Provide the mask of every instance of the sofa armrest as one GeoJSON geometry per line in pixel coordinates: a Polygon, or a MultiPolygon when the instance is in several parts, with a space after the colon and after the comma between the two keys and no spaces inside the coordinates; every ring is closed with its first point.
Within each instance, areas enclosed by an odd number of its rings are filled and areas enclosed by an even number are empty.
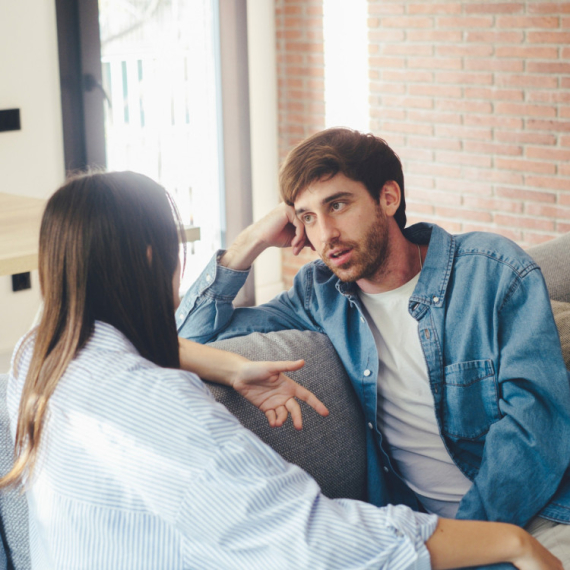
{"type": "Polygon", "coordinates": [[[210,383],[208,385],[216,399],[223,404],[248,428],[290,462],[297,464],[311,475],[319,484],[324,494],[331,498],[349,498],[366,500],[366,446],[365,423],[360,406],[344,368],[329,339],[325,335],[314,332],[290,330],[264,334],[254,333],[247,336],[214,342],[211,346],[243,355],[252,360],[288,360],[305,359],[306,363],[303,369],[290,373],[290,377],[314,393],[329,408],[330,416],[323,418],[301,401],[304,428],[300,431],[295,430],[290,419],[281,428],[270,428],[264,414],[230,388],[210,383]]]}
{"type": "Polygon", "coordinates": [[[529,248],[527,252],[540,266],[546,282],[550,298],[556,301],[570,302],[570,233],[543,244],[529,248]]]}

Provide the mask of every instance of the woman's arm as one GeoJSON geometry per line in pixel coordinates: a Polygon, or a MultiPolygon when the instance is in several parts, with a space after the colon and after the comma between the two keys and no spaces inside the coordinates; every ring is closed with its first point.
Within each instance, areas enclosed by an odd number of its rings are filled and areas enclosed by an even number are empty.
{"type": "Polygon", "coordinates": [[[528,533],[521,528],[511,524],[488,522],[445,519],[440,518],[435,531],[425,544],[430,554],[432,569],[441,570],[471,566],[484,566],[510,561],[518,570],[563,570],[562,563],[528,533]]]}
{"type": "Polygon", "coordinates": [[[239,393],[264,412],[271,426],[278,427],[284,423],[290,413],[296,429],[302,429],[302,416],[300,407],[296,399],[304,401],[323,416],[329,415],[327,408],[314,394],[287,377],[284,373],[302,368],[304,361],[253,362],[242,356],[229,352],[196,343],[187,339],[179,338],[181,368],[195,373],[203,379],[232,387],[239,393]]]}

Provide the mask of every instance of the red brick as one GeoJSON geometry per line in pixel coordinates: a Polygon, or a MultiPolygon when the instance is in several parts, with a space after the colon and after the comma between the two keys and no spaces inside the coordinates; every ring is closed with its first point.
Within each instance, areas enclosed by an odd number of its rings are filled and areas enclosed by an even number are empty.
{"type": "Polygon", "coordinates": [[[560,24],[560,20],[557,16],[547,17],[534,17],[517,16],[513,17],[498,17],[495,23],[496,26],[500,28],[521,28],[527,30],[530,28],[558,28],[560,24]]]}
{"type": "Polygon", "coordinates": [[[433,126],[429,124],[415,124],[401,123],[383,122],[382,125],[383,130],[398,132],[403,133],[407,133],[425,135],[431,135],[433,131],[433,126]]]}
{"type": "Polygon", "coordinates": [[[507,72],[522,72],[524,68],[524,62],[519,60],[507,59],[503,60],[496,58],[490,58],[482,59],[476,58],[478,59],[466,59],[465,64],[465,69],[471,71],[484,71],[507,72]]]}
{"type": "Polygon", "coordinates": [[[456,113],[444,113],[432,111],[410,110],[408,113],[408,120],[418,122],[428,122],[434,124],[459,124],[461,121],[461,117],[456,113]]]}
{"type": "Polygon", "coordinates": [[[382,28],[402,28],[408,30],[408,29],[427,28],[433,28],[434,22],[432,18],[424,17],[409,17],[403,16],[401,17],[383,17],[380,24],[382,28]]]}
{"type": "Polygon", "coordinates": [[[495,51],[495,55],[498,57],[529,59],[558,59],[558,48],[554,47],[532,46],[496,46],[495,51]]]}
{"type": "Polygon", "coordinates": [[[371,28],[375,28],[379,27],[380,23],[380,19],[378,18],[368,18],[367,21],[367,25],[369,29],[371,28]]]}
{"type": "Polygon", "coordinates": [[[549,134],[543,134],[523,132],[496,131],[495,136],[496,140],[500,142],[508,142],[520,144],[525,144],[529,143],[533,144],[552,145],[556,145],[556,136],[549,134]]]}
{"type": "Polygon", "coordinates": [[[517,172],[494,169],[485,169],[465,168],[463,173],[464,179],[475,179],[481,181],[505,184],[520,185],[523,181],[523,176],[517,172]]]}
{"type": "Polygon", "coordinates": [[[379,81],[375,81],[370,83],[370,90],[372,93],[385,94],[406,94],[406,85],[403,83],[391,83],[379,81]]]}
{"type": "Polygon", "coordinates": [[[554,222],[550,220],[539,220],[534,218],[519,216],[514,216],[506,214],[495,214],[495,222],[499,225],[547,231],[554,231],[554,222]]]}
{"type": "Polygon", "coordinates": [[[431,57],[427,58],[419,57],[415,57],[408,60],[408,68],[421,68],[437,70],[438,69],[447,69],[460,70],[462,67],[462,58],[437,58],[431,57]]]}
{"type": "Polygon", "coordinates": [[[439,43],[446,42],[461,43],[462,41],[463,32],[459,30],[442,30],[438,29],[436,30],[409,30],[407,33],[407,40],[411,42],[434,42],[439,43]]]}
{"type": "Polygon", "coordinates": [[[426,190],[424,191],[415,189],[409,194],[415,201],[424,202],[436,205],[441,204],[445,204],[459,206],[462,201],[462,195],[458,192],[455,193],[451,192],[432,190],[426,190]]]}
{"type": "Polygon", "coordinates": [[[489,88],[483,87],[466,87],[464,91],[464,95],[466,99],[504,100],[519,101],[524,100],[524,93],[522,90],[508,89],[498,89],[493,87],[489,88]]]}
{"type": "Polygon", "coordinates": [[[436,163],[448,163],[460,165],[473,166],[484,168],[489,168],[492,164],[492,157],[478,154],[471,154],[460,152],[436,151],[436,163]]]}
{"type": "Polygon", "coordinates": [[[417,108],[426,109],[433,109],[433,99],[429,98],[413,97],[395,97],[383,96],[382,99],[382,105],[389,107],[417,108]]]}
{"type": "Polygon", "coordinates": [[[529,175],[525,177],[525,185],[527,186],[557,190],[570,191],[570,180],[565,180],[559,177],[553,177],[535,176],[529,175]]]}
{"type": "Polygon", "coordinates": [[[446,2],[448,3],[430,4],[425,3],[409,4],[407,6],[407,10],[408,14],[457,14],[461,13],[461,5],[458,3],[454,3],[446,2]]]}
{"type": "Polygon", "coordinates": [[[510,2],[508,3],[499,3],[495,4],[490,3],[472,4],[465,4],[465,13],[491,13],[495,14],[504,13],[518,13],[524,11],[525,5],[522,3],[510,2]]]}
{"type": "Polygon", "coordinates": [[[566,233],[570,232],[570,223],[558,222],[556,224],[556,229],[559,235],[562,235],[566,233]]]}
{"type": "Polygon", "coordinates": [[[369,0],[368,5],[368,12],[371,14],[402,14],[406,11],[404,5],[388,4],[382,0],[378,1],[369,0]]]}
{"type": "Polygon", "coordinates": [[[561,136],[560,139],[560,145],[566,147],[570,147],[570,136],[561,136]]]}
{"type": "Polygon", "coordinates": [[[570,103],[570,92],[554,91],[529,91],[527,94],[528,101],[533,102],[556,103],[570,103]]]}
{"type": "Polygon", "coordinates": [[[534,105],[514,103],[495,103],[495,112],[499,114],[512,115],[520,115],[546,117],[551,118],[556,116],[556,108],[551,106],[541,105],[534,105]]]}
{"type": "Polygon", "coordinates": [[[491,113],[493,109],[492,104],[489,102],[484,101],[454,100],[442,100],[438,99],[436,103],[436,109],[443,111],[451,111],[461,113],[491,113]]]}
{"type": "Polygon", "coordinates": [[[369,57],[369,64],[371,67],[390,68],[401,68],[405,67],[405,59],[401,57],[369,57]]]}
{"type": "Polygon", "coordinates": [[[436,215],[453,219],[470,220],[481,222],[492,222],[492,215],[488,212],[469,210],[465,208],[458,208],[436,207],[435,211],[436,215]]]}
{"type": "Polygon", "coordinates": [[[530,232],[524,232],[524,240],[529,246],[542,244],[552,240],[557,235],[551,234],[541,234],[530,232]]]}
{"type": "Polygon", "coordinates": [[[539,159],[559,161],[570,161],[570,150],[566,150],[556,149],[545,147],[526,147],[526,156],[533,159],[539,159]]]}
{"type": "Polygon", "coordinates": [[[523,125],[522,119],[517,117],[502,117],[493,115],[489,116],[483,115],[466,115],[464,118],[465,125],[470,126],[489,126],[494,128],[509,129],[521,129],[523,125]]]}
{"type": "MultiPolygon", "coordinates": [[[[439,225],[448,232],[453,234],[460,233],[462,230],[463,224],[438,217],[433,217],[430,221],[439,225]]],[[[423,219],[418,221],[424,221],[423,219]]]]}
{"type": "Polygon", "coordinates": [[[390,30],[383,29],[378,31],[368,31],[368,37],[371,42],[397,42],[404,41],[405,37],[405,31],[403,30],[392,29],[390,30]]]}
{"type": "Polygon", "coordinates": [[[384,118],[392,120],[390,121],[399,120],[404,121],[406,118],[406,110],[397,108],[392,108],[388,110],[381,108],[372,108],[370,111],[370,116],[373,118],[384,118]]]}
{"type": "Polygon", "coordinates": [[[560,87],[564,89],[570,89],[570,78],[567,78],[563,77],[562,79],[561,77],[560,87]]]}
{"type": "Polygon", "coordinates": [[[416,193],[425,191],[431,193],[433,192],[432,188],[436,185],[433,177],[426,177],[410,175],[406,174],[405,178],[406,194],[406,201],[410,195],[416,198],[416,193]]]}
{"type": "Polygon", "coordinates": [[[324,46],[316,42],[287,41],[285,44],[285,47],[287,51],[301,52],[307,54],[305,53],[315,52],[324,53],[324,46]]]}
{"type": "Polygon", "coordinates": [[[522,43],[524,39],[524,33],[513,31],[509,32],[497,31],[469,31],[466,35],[466,41],[471,42],[490,43],[494,44],[501,43],[522,43]]]}
{"type": "Polygon", "coordinates": [[[503,87],[536,87],[544,89],[554,89],[558,87],[558,81],[556,77],[547,77],[539,75],[498,75],[496,79],[496,85],[503,87]]]}
{"type": "Polygon", "coordinates": [[[554,32],[527,32],[527,41],[531,43],[548,44],[552,44],[565,45],[570,43],[570,32],[554,32]]]}
{"type": "Polygon", "coordinates": [[[437,24],[438,28],[459,28],[463,30],[467,28],[488,28],[492,26],[493,22],[493,17],[468,17],[439,17],[437,20],[437,24]]]}
{"type": "Polygon", "coordinates": [[[425,137],[417,137],[409,136],[407,140],[408,145],[412,148],[426,148],[456,151],[461,150],[462,146],[462,142],[456,139],[445,138],[425,137]]]}
{"type": "Polygon", "coordinates": [[[435,81],[439,83],[466,84],[491,85],[493,82],[493,75],[485,73],[472,73],[450,72],[436,72],[435,81]]]}
{"type": "Polygon", "coordinates": [[[470,128],[463,125],[458,126],[440,125],[435,125],[435,132],[436,136],[445,137],[452,137],[461,140],[467,139],[484,140],[492,140],[492,133],[491,129],[485,128],[470,128]]]}
{"type": "Polygon", "coordinates": [[[478,153],[492,155],[522,156],[522,147],[518,145],[508,144],[485,143],[481,142],[469,141],[465,140],[464,143],[464,150],[467,152],[478,153]]]}
{"type": "Polygon", "coordinates": [[[386,55],[408,55],[416,57],[421,56],[428,56],[433,54],[433,46],[429,45],[413,44],[397,44],[387,43],[381,45],[382,53],[386,55]]]}
{"type": "MultiPolygon", "coordinates": [[[[464,177],[459,181],[440,178],[436,178],[436,188],[454,192],[460,192],[464,195],[469,194],[473,194],[479,196],[492,196],[493,192],[493,189],[491,185],[483,183],[475,177],[470,178],[464,177]]],[[[469,171],[470,174],[476,174],[475,169],[469,171]]]]}
{"type": "Polygon", "coordinates": [[[469,57],[484,57],[493,55],[494,50],[494,46],[481,44],[476,46],[470,45],[463,45],[460,44],[456,45],[440,45],[435,47],[437,55],[442,56],[469,57]]]}
{"type": "Polygon", "coordinates": [[[530,13],[553,14],[570,13],[570,3],[566,2],[557,2],[545,3],[541,1],[536,3],[531,2],[527,2],[527,11],[530,13]]]}
{"type": "Polygon", "coordinates": [[[540,120],[528,119],[526,127],[531,130],[540,130],[553,131],[570,132],[570,121],[553,121],[540,120]]]}
{"type": "Polygon", "coordinates": [[[383,79],[387,81],[408,82],[431,82],[433,79],[433,75],[431,72],[423,71],[393,71],[389,70],[382,73],[383,79]]]}
{"type": "Polygon", "coordinates": [[[563,63],[541,62],[527,62],[527,71],[533,73],[567,74],[570,74],[570,63],[563,63]]]}
{"type": "Polygon", "coordinates": [[[430,204],[420,203],[413,201],[415,200],[410,200],[406,199],[406,209],[408,213],[413,213],[417,215],[424,214],[433,215],[434,211],[434,206],[430,204]]]}
{"type": "Polygon", "coordinates": [[[520,189],[521,188],[497,187],[496,190],[497,196],[502,197],[528,201],[539,202],[554,203],[556,200],[556,194],[552,192],[544,192],[520,189]]]}
{"type": "Polygon", "coordinates": [[[495,160],[495,164],[496,168],[507,170],[513,170],[525,172],[530,172],[544,174],[554,174],[556,170],[555,165],[542,162],[532,161],[524,159],[504,158],[497,157],[495,160]]]}
{"type": "Polygon", "coordinates": [[[559,109],[559,117],[562,118],[569,118],[570,120],[570,106],[561,106],[559,109]]]}
{"type": "Polygon", "coordinates": [[[461,169],[462,168],[448,165],[442,165],[434,163],[416,162],[412,162],[408,164],[408,171],[418,174],[435,176],[442,178],[461,178],[461,169]]]}
{"type": "Polygon", "coordinates": [[[522,202],[510,200],[502,200],[495,198],[482,198],[474,196],[466,196],[464,199],[464,205],[469,208],[481,209],[493,212],[500,211],[500,212],[517,213],[521,213],[523,210],[522,202]]]}
{"type": "Polygon", "coordinates": [[[566,205],[570,206],[570,194],[561,194],[559,198],[559,203],[563,205],[566,205]]]}
{"type": "MultiPolygon", "coordinates": [[[[570,165],[568,164],[559,164],[558,167],[558,173],[562,176],[570,177],[570,165]]],[[[568,183],[570,187],[570,179],[568,183]]]]}
{"type": "Polygon", "coordinates": [[[449,98],[461,98],[463,94],[461,87],[446,85],[441,85],[427,84],[423,85],[413,84],[408,86],[409,95],[422,96],[444,97],[449,98]]]}
{"type": "Polygon", "coordinates": [[[555,206],[536,204],[527,204],[525,208],[525,213],[535,216],[544,217],[556,219],[570,219],[570,208],[564,208],[555,206]]]}

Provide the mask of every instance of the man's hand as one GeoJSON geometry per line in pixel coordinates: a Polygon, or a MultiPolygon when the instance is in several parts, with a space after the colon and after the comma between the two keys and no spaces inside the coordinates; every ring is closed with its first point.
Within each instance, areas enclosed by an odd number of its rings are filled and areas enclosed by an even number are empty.
{"type": "Polygon", "coordinates": [[[303,224],[297,217],[293,208],[284,203],[282,203],[260,220],[247,228],[240,234],[226,252],[220,261],[221,265],[236,270],[245,270],[249,268],[257,257],[268,247],[292,247],[295,256],[305,247],[312,247],[306,237],[303,224]]]}
{"type": "Polygon", "coordinates": [[[296,399],[304,401],[313,408],[322,416],[327,416],[329,412],[325,405],[312,393],[286,376],[283,372],[298,370],[304,366],[304,360],[296,361],[262,362],[244,361],[236,372],[232,382],[233,388],[244,397],[265,413],[271,427],[279,427],[283,425],[290,412],[294,426],[298,430],[302,429],[302,416],[300,406],[296,399]]]}

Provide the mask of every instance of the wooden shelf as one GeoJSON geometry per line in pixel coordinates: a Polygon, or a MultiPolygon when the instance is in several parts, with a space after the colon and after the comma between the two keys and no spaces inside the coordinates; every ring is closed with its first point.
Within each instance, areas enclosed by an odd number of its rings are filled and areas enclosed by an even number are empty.
{"type": "MultiPolygon", "coordinates": [[[[37,269],[38,263],[38,248],[40,224],[46,200],[0,193],[0,275],[9,275],[31,271],[37,269]]],[[[187,227],[185,230],[187,241],[196,241],[200,239],[200,227],[187,227]]]]}

